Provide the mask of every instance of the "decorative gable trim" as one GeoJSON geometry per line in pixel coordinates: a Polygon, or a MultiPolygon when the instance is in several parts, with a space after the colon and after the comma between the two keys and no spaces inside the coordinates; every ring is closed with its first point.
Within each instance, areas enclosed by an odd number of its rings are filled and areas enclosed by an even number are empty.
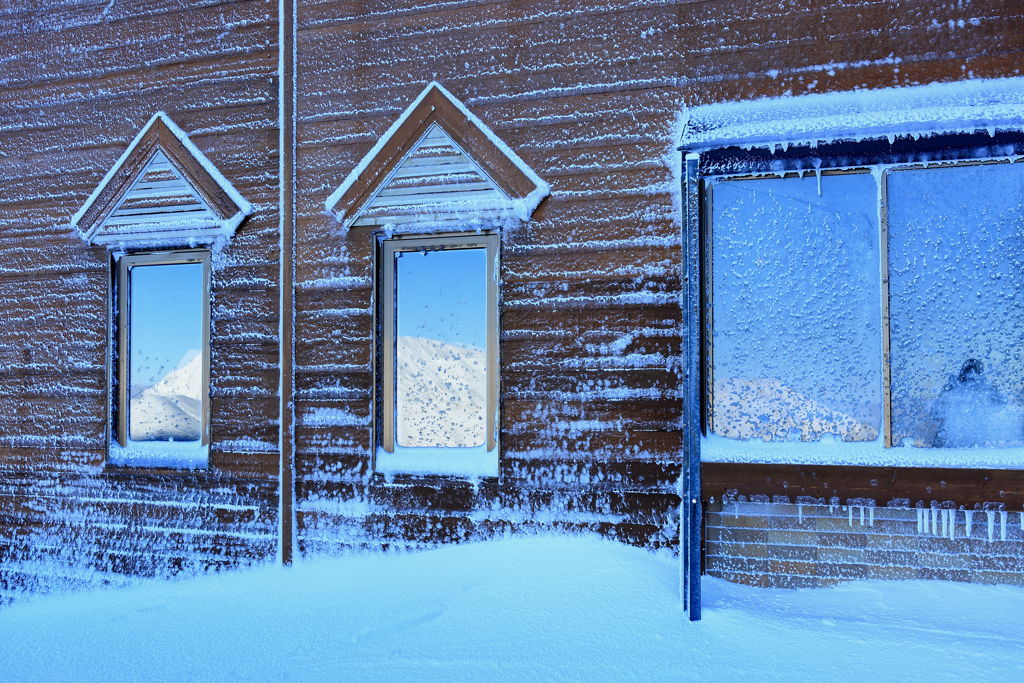
{"type": "Polygon", "coordinates": [[[91,244],[130,245],[182,244],[208,243],[219,237],[229,238],[241,222],[252,213],[252,207],[164,112],[158,112],[145,125],[72,219],[70,225],[79,231],[82,239],[91,244]]]}
{"type": "Polygon", "coordinates": [[[438,83],[431,82],[383,135],[325,203],[326,211],[345,226],[435,222],[473,217],[514,217],[526,222],[549,191],[549,186],[477,117],[438,83]]]}

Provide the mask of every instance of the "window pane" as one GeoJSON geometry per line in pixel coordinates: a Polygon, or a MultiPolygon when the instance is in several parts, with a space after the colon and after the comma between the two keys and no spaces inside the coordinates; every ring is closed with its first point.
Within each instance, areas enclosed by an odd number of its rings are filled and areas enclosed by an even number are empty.
{"type": "Polygon", "coordinates": [[[201,418],[203,383],[203,264],[174,264],[170,265],[136,265],[129,270],[129,405],[129,438],[134,441],[195,441],[201,439],[201,418]]]}
{"type": "Polygon", "coordinates": [[[1021,392],[1024,387],[1024,193],[1024,164],[1002,164],[897,171],[888,174],[889,243],[894,444],[910,439],[920,446],[1003,446],[1022,445],[1021,392]]]}
{"type": "Polygon", "coordinates": [[[714,433],[733,438],[775,440],[816,440],[828,433],[849,441],[872,441],[878,437],[881,418],[880,283],[876,182],[871,174],[845,174],[816,177],[718,181],[713,188],[713,283],[712,416],[714,433]]]}
{"type": "Polygon", "coordinates": [[[396,405],[397,441],[400,446],[468,447],[481,445],[485,442],[487,381],[485,352],[487,340],[486,248],[396,252],[396,405]]]}

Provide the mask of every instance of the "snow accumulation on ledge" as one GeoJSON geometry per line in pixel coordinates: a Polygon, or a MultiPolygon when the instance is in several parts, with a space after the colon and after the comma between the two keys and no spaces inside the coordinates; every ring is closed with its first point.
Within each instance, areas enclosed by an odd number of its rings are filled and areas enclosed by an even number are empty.
{"type": "Polygon", "coordinates": [[[814,94],[702,105],[689,110],[680,142],[683,149],[693,151],[734,146],[745,148],[766,148],[826,144],[839,141],[925,136],[948,133],[987,131],[992,136],[999,131],[1024,129],[1024,76],[999,79],[981,79],[907,87],[814,94]]]}
{"type": "Polygon", "coordinates": [[[179,469],[202,469],[208,467],[209,453],[209,446],[198,441],[129,441],[128,446],[122,446],[116,441],[112,441],[109,446],[108,463],[115,466],[138,467],[165,467],[179,469]]]}
{"type": "Polygon", "coordinates": [[[701,438],[700,446],[701,462],[709,463],[777,464],[897,467],[979,469],[1024,469],[1024,448],[926,448],[904,447],[886,448],[880,441],[868,442],[846,442],[836,439],[824,439],[814,442],[767,442],[760,440],[740,440],[712,435],[701,438]]]}

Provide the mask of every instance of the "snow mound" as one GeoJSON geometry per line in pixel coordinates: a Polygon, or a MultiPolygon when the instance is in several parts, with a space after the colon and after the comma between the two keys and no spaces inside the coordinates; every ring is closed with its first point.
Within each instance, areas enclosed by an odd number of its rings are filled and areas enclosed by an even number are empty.
{"type": "Polygon", "coordinates": [[[266,567],[174,583],[148,582],[132,589],[43,598],[0,610],[0,655],[6,679],[19,681],[216,680],[830,680],[1021,680],[1024,675],[1019,633],[1024,606],[1024,588],[932,582],[858,582],[810,592],[760,589],[705,578],[705,621],[690,624],[678,606],[678,560],[596,538],[545,536],[445,547],[435,551],[403,555],[370,554],[303,562],[291,568],[266,567]]]}

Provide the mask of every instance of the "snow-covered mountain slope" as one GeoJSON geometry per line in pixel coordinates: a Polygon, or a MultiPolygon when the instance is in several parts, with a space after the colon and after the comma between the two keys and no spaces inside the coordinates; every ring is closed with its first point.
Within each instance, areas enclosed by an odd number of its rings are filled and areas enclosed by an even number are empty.
{"type": "Polygon", "coordinates": [[[400,336],[397,345],[397,438],[399,446],[478,446],[484,443],[486,427],[486,362],[484,350],[478,347],[454,344],[421,337],[400,336]]]}
{"type": "Polygon", "coordinates": [[[129,407],[130,437],[133,441],[173,440],[178,441],[192,441],[200,439],[200,415],[202,403],[203,369],[202,354],[195,350],[190,350],[185,354],[175,370],[170,372],[152,386],[139,392],[133,392],[129,407]]]}
{"type": "Polygon", "coordinates": [[[783,439],[798,433],[804,439],[814,440],[824,434],[833,434],[850,441],[874,441],[878,434],[878,427],[832,408],[793,389],[778,379],[729,378],[716,380],[714,384],[714,432],[721,436],[740,439],[765,438],[766,425],[770,425],[771,435],[776,439],[783,439]]]}

